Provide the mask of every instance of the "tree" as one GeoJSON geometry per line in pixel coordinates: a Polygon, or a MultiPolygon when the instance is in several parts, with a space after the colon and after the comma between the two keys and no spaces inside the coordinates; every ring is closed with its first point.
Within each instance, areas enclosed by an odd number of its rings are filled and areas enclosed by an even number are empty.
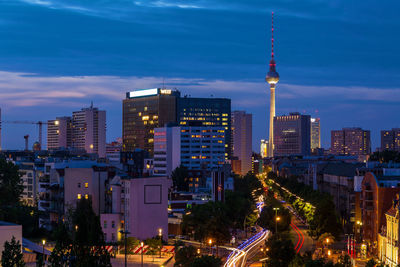
{"type": "Polygon", "coordinates": [[[105,246],[104,235],[101,228],[99,217],[94,212],[92,208],[91,200],[81,199],[77,204],[76,209],[72,211],[69,221],[70,229],[67,229],[67,225],[60,225],[58,229],[58,234],[56,246],[51,255],[50,260],[51,266],[68,266],[81,267],[88,266],[111,267],[110,259],[110,255],[105,246]],[[68,236],[68,232],[73,232],[72,236],[68,236]]]}
{"type": "Polygon", "coordinates": [[[24,267],[25,263],[23,259],[23,255],[21,249],[21,245],[19,241],[16,241],[15,237],[13,236],[10,242],[6,241],[4,244],[4,249],[2,253],[1,261],[1,265],[4,267],[24,267]]]}
{"type": "Polygon", "coordinates": [[[227,215],[227,208],[225,204],[220,202],[214,202],[210,201],[209,203],[194,206],[188,214],[183,216],[182,228],[184,233],[188,234],[192,234],[194,231],[194,238],[199,241],[205,241],[211,238],[214,244],[220,245],[230,240],[231,236],[229,230],[231,226],[231,221],[227,215]]]}
{"type": "Polygon", "coordinates": [[[173,186],[175,187],[177,191],[189,191],[188,176],[189,176],[187,168],[182,165],[178,167],[172,172],[171,177],[173,182],[173,186]]]}
{"type": "Polygon", "coordinates": [[[289,229],[291,221],[291,215],[289,211],[283,207],[279,201],[272,197],[268,196],[265,201],[265,205],[258,219],[257,223],[262,227],[270,230],[275,233],[276,213],[280,219],[277,224],[278,232],[286,231],[289,229]],[[279,208],[278,212],[275,211],[274,208],[279,208]]]}
{"type": "Polygon", "coordinates": [[[157,253],[157,251],[159,251],[160,244],[160,240],[156,238],[149,238],[144,241],[145,244],[149,246],[149,254],[153,255],[157,253]]]}
{"type": "Polygon", "coordinates": [[[7,162],[6,160],[1,158],[0,161],[0,208],[2,208],[10,206],[14,206],[18,204],[20,199],[20,196],[23,190],[23,187],[21,183],[20,175],[18,171],[18,167],[11,162],[7,162]]]}
{"type": "Polygon", "coordinates": [[[183,267],[190,267],[193,261],[196,257],[197,255],[196,250],[193,246],[189,246],[187,247],[183,247],[177,250],[176,254],[175,255],[175,262],[174,266],[183,267]]]}
{"type": "Polygon", "coordinates": [[[377,264],[376,263],[374,259],[370,259],[366,264],[366,267],[373,267],[377,264]]]}
{"type": "Polygon", "coordinates": [[[71,256],[70,249],[72,245],[72,241],[70,236],[69,235],[67,227],[63,222],[59,223],[59,224],[54,232],[54,239],[56,240],[56,244],[50,256],[49,261],[51,267],[65,267],[70,266],[70,262],[71,256]]]}
{"type": "Polygon", "coordinates": [[[275,234],[266,242],[266,246],[270,249],[267,252],[267,256],[268,258],[266,262],[267,266],[276,267],[288,267],[294,258],[295,254],[294,246],[289,236],[282,234],[275,234]]]}
{"type": "Polygon", "coordinates": [[[77,206],[72,215],[72,225],[74,230],[73,249],[73,255],[76,256],[76,267],[85,266],[102,266],[106,267],[111,266],[110,259],[110,255],[105,247],[104,235],[101,228],[99,216],[94,213],[90,199],[81,199],[77,204],[77,206]]]}
{"type": "Polygon", "coordinates": [[[190,266],[191,267],[206,267],[204,266],[211,267],[220,267],[222,264],[222,262],[220,258],[214,256],[204,255],[203,256],[195,258],[190,266]]]}

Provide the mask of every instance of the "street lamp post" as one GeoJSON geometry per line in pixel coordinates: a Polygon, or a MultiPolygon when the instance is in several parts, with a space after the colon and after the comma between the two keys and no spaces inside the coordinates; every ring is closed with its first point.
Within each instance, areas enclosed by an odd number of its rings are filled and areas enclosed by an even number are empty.
{"type": "Polygon", "coordinates": [[[45,266],[45,256],[44,252],[46,240],[44,238],[42,241],[43,249],[42,256],[43,262],[43,266],[45,266]]]}
{"type": "Polygon", "coordinates": [[[208,242],[210,246],[210,256],[212,253],[212,239],[209,239],[208,242]]]}
{"type": "Polygon", "coordinates": [[[159,231],[160,245],[160,252],[159,257],[161,258],[162,243],[162,229],[160,228],[157,230],[159,231]]]}
{"type": "Polygon", "coordinates": [[[281,218],[277,216],[277,213],[280,208],[273,208],[273,210],[274,210],[276,215],[275,218],[275,233],[277,233],[277,224],[280,219],[281,218]]]}
{"type": "Polygon", "coordinates": [[[125,238],[124,239],[125,250],[124,248],[125,252],[125,257],[124,261],[125,263],[125,267],[127,267],[127,235],[131,233],[130,232],[122,230],[119,231],[122,235],[123,233],[125,238]]]}
{"type": "Polygon", "coordinates": [[[145,243],[141,242],[141,267],[143,267],[143,254],[144,250],[143,252],[144,248],[144,244],[145,243]]]}

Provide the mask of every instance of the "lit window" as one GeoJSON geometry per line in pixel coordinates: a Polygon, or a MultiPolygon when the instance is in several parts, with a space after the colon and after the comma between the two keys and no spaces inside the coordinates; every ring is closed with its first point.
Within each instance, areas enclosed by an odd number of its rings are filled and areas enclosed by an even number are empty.
{"type": "Polygon", "coordinates": [[[81,199],[82,195],[81,197],[81,194],[77,194],[77,199],[81,199]]]}
{"type": "Polygon", "coordinates": [[[88,199],[88,194],[85,194],[85,199],[88,199]]]}
{"type": "Polygon", "coordinates": [[[85,188],[88,188],[88,183],[85,183],[85,188]]]}

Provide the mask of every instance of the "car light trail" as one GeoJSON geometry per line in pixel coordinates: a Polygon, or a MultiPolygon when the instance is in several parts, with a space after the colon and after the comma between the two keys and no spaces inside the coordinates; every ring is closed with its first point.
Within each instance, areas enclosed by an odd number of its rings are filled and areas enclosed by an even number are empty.
{"type": "Polygon", "coordinates": [[[268,230],[263,230],[250,238],[243,243],[229,255],[225,264],[224,267],[240,267],[245,266],[247,256],[250,251],[264,242],[268,237],[270,233],[268,230]]]}

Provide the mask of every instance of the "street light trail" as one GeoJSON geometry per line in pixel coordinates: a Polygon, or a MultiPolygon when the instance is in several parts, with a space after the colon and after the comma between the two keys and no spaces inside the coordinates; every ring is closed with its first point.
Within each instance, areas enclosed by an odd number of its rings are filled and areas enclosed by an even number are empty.
{"type": "Polygon", "coordinates": [[[296,233],[298,236],[298,240],[296,246],[294,248],[297,252],[298,245],[299,247],[301,237],[299,232],[297,230],[293,225],[294,224],[290,224],[290,225],[296,233]]]}
{"type": "Polygon", "coordinates": [[[299,235],[299,239],[299,240],[297,244],[301,243],[299,244],[301,245],[298,246],[296,245],[297,248],[296,253],[299,253],[304,243],[305,238],[303,234],[299,228],[294,224],[291,224],[292,228],[295,230],[298,235],[300,234],[301,235],[301,239],[300,237],[299,235]],[[301,240],[301,242],[299,241],[301,240]]]}
{"type": "Polygon", "coordinates": [[[240,267],[245,266],[247,256],[251,250],[258,246],[267,239],[270,233],[268,230],[263,230],[247,240],[236,249],[229,255],[225,264],[224,267],[240,267]]]}

